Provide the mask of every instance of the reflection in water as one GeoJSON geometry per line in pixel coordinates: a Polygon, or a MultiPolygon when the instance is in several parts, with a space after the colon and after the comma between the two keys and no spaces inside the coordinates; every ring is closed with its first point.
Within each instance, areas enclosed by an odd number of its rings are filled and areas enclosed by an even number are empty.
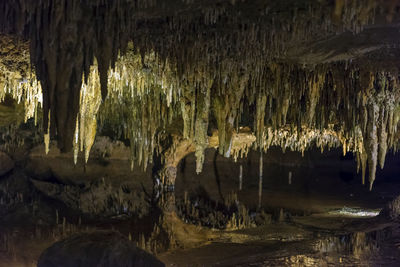
{"type": "MultiPolygon", "coordinates": [[[[377,251],[381,243],[396,236],[394,225],[387,223],[382,216],[366,218],[379,213],[374,207],[383,205],[368,197],[352,199],[346,190],[337,191],[330,195],[322,195],[317,192],[331,192],[330,183],[341,181],[340,170],[333,176],[325,175],[323,181],[310,183],[311,178],[299,174],[309,173],[306,164],[300,160],[297,167],[281,165],[271,162],[279,153],[260,156],[259,153],[250,153],[248,160],[257,164],[242,161],[238,163],[218,156],[211,162],[205,164],[204,173],[198,177],[191,174],[197,168],[192,154],[185,158],[185,168],[178,168],[177,183],[174,191],[167,191],[144,182],[148,176],[136,177],[128,184],[124,178],[117,182],[115,177],[96,178],[94,174],[96,162],[89,163],[82,184],[65,184],[60,176],[42,181],[25,178],[20,174],[12,176],[1,182],[1,198],[2,212],[0,238],[1,260],[11,266],[18,264],[32,265],[46,247],[69,236],[102,230],[114,230],[120,232],[130,242],[160,258],[164,263],[186,266],[193,261],[209,267],[217,262],[227,266],[247,264],[250,256],[256,266],[270,265],[305,266],[332,264],[342,264],[356,265],[371,261],[370,256],[377,251]],[[268,196],[260,200],[260,174],[266,175],[261,188],[268,196]],[[296,179],[289,185],[286,178],[290,172],[297,173],[296,179]],[[304,187],[303,183],[309,183],[307,190],[294,196],[293,192],[300,192],[304,187]],[[18,185],[25,190],[20,193],[10,190],[18,185]],[[247,168],[258,164],[269,171],[262,174],[262,168],[247,168]],[[220,188],[214,187],[218,173],[220,188]],[[84,203],[72,201],[80,198],[84,203]],[[30,218],[23,222],[20,218],[30,218]],[[314,205],[323,202],[319,207],[314,205]],[[214,167],[220,171],[215,173],[214,167]],[[85,183],[91,184],[89,189],[85,183]]],[[[312,164],[315,177],[324,177],[319,173],[326,171],[326,161],[312,164]]],[[[106,167],[117,170],[122,162],[110,161],[106,167]]],[[[47,162],[56,166],[57,158],[47,162]]],[[[358,195],[354,187],[350,194],[358,195]]],[[[209,154],[215,155],[214,150],[208,150],[209,154]]],[[[331,164],[331,171],[337,165],[331,164]]],[[[376,194],[379,199],[379,185],[376,194]]],[[[366,190],[360,185],[358,190],[366,190]]],[[[331,157],[330,161],[334,163],[335,159],[331,157]]]]}
{"type": "Polygon", "coordinates": [[[263,154],[261,151],[260,155],[259,166],[259,187],[258,196],[259,198],[258,207],[261,208],[262,198],[262,188],[263,172],[263,154]]]}
{"type": "Polygon", "coordinates": [[[381,210],[369,210],[353,208],[343,207],[342,209],[330,211],[329,214],[334,215],[339,215],[353,217],[373,217],[378,216],[381,210]]]}

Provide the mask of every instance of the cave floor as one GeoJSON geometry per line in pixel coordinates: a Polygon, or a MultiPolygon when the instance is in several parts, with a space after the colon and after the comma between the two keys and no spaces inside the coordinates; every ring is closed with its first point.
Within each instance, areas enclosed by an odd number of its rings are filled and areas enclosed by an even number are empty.
{"type": "Polygon", "coordinates": [[[157,255],[168,266],[340,266],[398,266],[400,259],[400,224],[388,222],[373,218],[357,218],[338,216],[334,216],[327,214],[319,214],[310,216],[294,217],[291,222],[273,224],[255,228],[232,231],[222,231],[219,237],[208,244],[197,248],[176,250],[157,255]],[[390,237],[385,241],[384,246],[368,247],[365,236],[379,236],[384,232],[390,232],[390,237]],[[368,254],[361,250],[369,250],[368,254]]]}
{"type": "MultiPolygon", "coordinates": [[[[263,209],[272,217],[263,223],[240,229],[233,227],[223,230],[200,226],[200,221],[185,223],[186,219],[179,215],[179,205],[182,205],[185,194],[193,195],[192,201],[196,201],[196,192],[207,192],[206,196],[213,201],[218,201],[221,194],[227,199],[233,191],[241,203],[245,205],[249,214],[255,213],[258,200],[258,177],[249,175],[243,190],[238,192],[237,182],[231,180],[237,177],[229,173],[227,165],[219,179],[222,191],[215,190],[216,179],[205,169],[203,176],[181,177],[175,190],[176,215],[160,217],[161,207],[153,208],[143,218],[134,220],[126,215],[115,216],[101,219],[97,217],[80,219],[80,214],[67,209],[53,199],[39,196],[39,202],[12,204],[0,219],[0,267],[35,266],[40,254],[56,241],[75,233],[87,231],[110,229],[118,231],[140,245],[140,238],[143,233],[151,234],[155,226],[167,226],[180,244],[172,246],[167,242],[168,251],[162,250],[156,256],[168,266],[368,266],[400,266],[400,226],[398,222],[390,221],[380,216],[374,217],[387,202],[397,194],[398,183],[378,182],[371,193],[357,181],[345,182],[339,179],[331,179],[309,180],[306,187],[300,180],[302,172],[298,171],[299,182],[288,185],[281,179],[273,179],[281,176],[270,167],[263,184],[263,209]],[[55,223],[55,213],[57,209],[60,215],[57,223],[55,223]],[[280,208],[285,216],[278,217],[280,208]]],[[[134,182],[148,181],[148,177],[135,177],[134,182]]],[[[205,207],[206,215],[211,211],[210,207],[205,207]]],[[[10,180],[17,181],[14,176],[20,176],[17,172],[10,180]]],[[[156,238],[157,243],[166,241],[156,238]]]]}
{"type": "MultiPolygon", "coordinates": [[[[389,222],[379,218],[359,218],[352,216],[333,213],[320,213],[307,216],[294,216],[283,222],[274,222],[263,226],[234,230],[206,230],[212,232],[212,238],[202,244],[187,249],[183,248],[174,249],[157,255],[167,266],[334,266],[338,265],[347,266],[397,266],[400,261],[400,225],[394,222],[389,222]],[[371,235],[374,242],[382,234],[386,239],[383,246],[371,247],[371,235]],[[369,250],[368,254],[359,250],[369,250]]],[[[35,262],[42,251],[54,241],[50,238],[46,238],[44,232],[40,234],[32,228],[26,228],[14,229],[14,237],[11,254],[0,250],[0,266],[35,266],[35,262]]],[[[118,222],[118,223],[100,226],[100,228],[108,227],[116,229],[129,223],[118,222]]],[[[71,233],[78,230],[78,226],[66,226],[71,233]]],[[[89,229],[88,226],[80,226],[84,228],[89,229]]],[[[181,228],[174,231],[185,230],[181,228]]],[[[89,227],[93,230],[93,225],[89,227]]]]}

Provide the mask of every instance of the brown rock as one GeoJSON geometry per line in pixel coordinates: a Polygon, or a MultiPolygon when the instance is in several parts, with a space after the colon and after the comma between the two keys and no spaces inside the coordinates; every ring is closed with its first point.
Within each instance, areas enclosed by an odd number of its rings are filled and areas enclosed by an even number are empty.
{"type": "Polygon", "coordinates": [[[165,265],[154,256],[135,246],[133,242],[128,240],[127,238],[116,232],[108,231],[95,231],[97,232],[77,234],[56,243],[44,251],[38,262],[38,267],[65,267],[88,266],[100,266],[104,267],[109,266],[143,267],[148,266],[160,267],[165,265]]]}

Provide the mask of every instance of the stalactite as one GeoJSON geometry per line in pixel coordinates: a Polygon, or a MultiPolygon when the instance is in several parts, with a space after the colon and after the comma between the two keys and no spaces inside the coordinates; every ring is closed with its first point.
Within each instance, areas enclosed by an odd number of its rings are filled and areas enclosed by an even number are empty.
{"type": "Polygon", "coordinates": [[[375,104],[371,104],[368,108],[368,118],[366,138],[366,151],[368,155],[369,176],[370,190],[372,189],[372,185],[375,179],[376,168],[378,161],[378,145],[377,126],[376,124],[379,111],[379,107],[375,104]]]}
{"type": "Polygon", "coordinates": [[[47,131],[44,135],[45,152],[47,154],[49,153],[50,141],[50,117],[51,115],[49,111],[48,116],[48,122],[47,131]]]}
{"type": "Polygon", "coordinates": [[[213,100],[214,113],[216,117],[219,136],[219,153],[226,157],[230,157],[231,153],[232,142],[232,138],[234,130],[234,123],[237,118],[239,112],[239,108],[240,102],[243,96],[244,91],[249,78],[249,75],[243,75],[239,77],[231,75],[234,77],[230,77],[230,81],[223,85],[222,86],[229,88],[221,95],[213,96],[214,102],[213,100]],[[231,89],[228,87],[233,87],[231,89]]]}
{"type": "MultiPolygon", "coordinates": [[[[258,145],[262,144],[265,152],[270,146],[277,145],[283,148],[303,152],[314,145],[322,149],[342,146],[344,153],[352,151],[360,154],[359,159],[363,171],[365,166],[363,162],[367,155],[371,184],[374,179],[374,165],[379,161],[382,167],[387,149],[395,144],[394,137],[399,119],[397,105],[397,85],[395,76],[386,74],[379,78],[383,83],[381,92],[363,96],[363,90],[357,94],[370,100],[362,102],[360,120],[340,125],[339,121],[347,122],[351,120],[348,116],[357,112],[358,106],[348,106],[349,110],[335,115],[326,116],[322,110],[330,111],[335,110],[338,104],[346,101],[347,90],[355,90],[347,87],[336,78],[330,81],[339,93],[333,102],[327,92],[327,78],[330,70],[322,67],[310,72],[305,69],[274,64],[269,70],[272,80],[274,85],[255,98],[250,96],[258,93],[251,86],[254,82],[250,76],[235,77],[233,72],[230,82],[226,81],[226,87],[238,85],[235,90],[225,92],[224,97],[213,96],[213,109],[219,130],[220,148],[224,153],[229,152],[235,159],[246,155],[253,143],[234,144],[235,150],[231,150],[232,144],[233,122],[242,111],[239,104],[246,98],[256,104],[256,114],[254,124],[258,145]],[[294,109],[287,102],[278,109],[271,102],[283,103],[289,94],[294,94],[290,99],[294,108],[302,104],[302,99],[308,99],[302,110],[294,109]],[[279,94],[281,85],[285,87],[286,93],[279,94]],[[363,151],[364,138],[367,142],[365,146],[370,148],[363,151]],[[293,75],[280,75],[287,70],[293,75]],[[377,148],[377,160],[375,161],[375,148],[377,148]],[[293,91],[298,86],[303,90],[293,91]],[[366,119],[361,115],[367,113],[366,119]]],[[[124,56],[120,56],[113,69],[109,70],[108,81],[109,95],[99,116],[100,126],[111,121],[116,124],[116,131],[131,140],[132,155],[133,163],[146,166],[154,150],[157,146],[156,132],[171,122],[171,118],[182,117],[184,121],[184,136],[194,140],[198,146],[197,154],[200,166],[207,140],[208,122],[211,94],[223,89],[212,80],[205,84],[202,77],[191,76],[192,83],[207,87],[206,91],[198,88],[196,94],[191,93],[190,82],[180,94],[173,93],[179,88],[180,80],[175,74],[173,66],[167,65],[161,70],[157,68],[157,59],[154,54],[142,57],[131,50],[124,56]]],[[[96,67],[92,67],[82,84],[80,110],[77,123],[80,133],[75,135],[80,141],[79,150],[85,150],[86,160],[96,132],[96,118],[101,100],[99,96],[100,81],[96,67]]],[[[40,103],[40,95],[39,86],[29,90],[26,99],[37,99],[29,103],[36,103],[31,110],[36,110],[40,103]]],[[[355,69],[348,68],[344,74],[348,84],[353,82],[355,69]]],[[[370,92],[374,91],[375,85],[369,79],[357,81],[366,84],[370,92]]],[[[339,63],[335,68],[342,68],[339,63]]]]}
{"type": "Polygon", "coordinates": [[[89,156],[90,151],[95,139],[97,127],[97,115],[101,102],[100,77],[97,68],[96,64],[91,67],[91,70],[88,78],[83,77],[82,87],[80,91],[80,108],[78,116],[76,121],[75,136],[73,145],[74,149],[74,160],[76,164],[78,151],[84,152],[85,163],[87,163],[89,156]]]}
{"type": "Polygon", "coordinates": [[[195,156],[196,154],[196,173],[200,173],[202,170],[202,165],[203,167],[205,149],[208,147],[208,133],[207,135],[208,128],[210,104],[210,94],[211,84],[206,88],[199,88],[199,92],[197,96],[197,109],[195,125],[195,133],[194,140],[196,147],[195,156]]]}
{"type": "Polygon", "coordinates": [[[265,115],[265,111],[267,98],[266,95],[260,95],[257,100],[256,107],[257,105],[256,118],[256,124],[255,122],[256,130],[256,135],[259,147],[264,147],[265,143],[264,145],[265,138],[263,138],[264,129],[265,115]]]}
{"type": "Polygon", "coordinates": [[[240,127],[238,133],[234,132],[233,135],[231,143],[231,155],[233,158],[235,162],[236,162],[238,158],[243,158],[247,157],[248,153],[253,146],[256,140],[256,138],[249,128],[245,127],[240,127]]]}
{"type": "MultiPolygon", "coordinates": [[[[107,4],[96,1],[60,0],[53,4],[48,1],[11,0],[22,10],[16,10],[0,2],[0,28],[10,32],[22,32],[30,43],[31,66],[25,67],[22,75],[16,71],[5,70],[0,63],[0,84],[6,91],[0,90],[0,101],[6,93],[25,104],[26,119],[37,116],[38,110],[43,107],[43,124],[46,146],[56,135],[59,148],[66,152],[73,146],[76,160],[78,151],[84,151],[86,162],[97,131],[101,131],[108,126],[114,130],[116,138],[129,139],[133,164],[145,167],[151,162],[153,153],[162,151],[159,133],[166,132],[172,124],[186,138],[196,145],[196,172],[201,171],[210,128],[217,127],[219,137],[219,153],[236,159],[245,156],[252,147],[266,152],[271,145],[302,152],[314,146],[322,149],[341,146],[344,154],[350,151],[356,153],[364,181],[367,162],[371,187],[374,180],[377,162],[382,168],[387,151],[398,146],[396,135],[400,114],[398,70],[379,70],[362,62],[338,62],[305,67],[282,60],[289,46],[347,31],[358,32],[372,21],[377,14],[376,7],[387,8],[385,1],[369,1],[364,5],[360,1],[334,2],[314,1],[310,8],[295,7],[297,16],[280,16],[272,20],[262,12],[249,6],[251,12],[240,12],[239,5],[198,3],[200,13],[187,17],[175,11],[168,20],[162,16],[146,16],[149,7],[158,15],[157,1],[114,1],[107,4]],[[240,144],[234,144],[235,122],[237,127],[250,126],[255,135],[240,144]],[[216,118],[216,126],[210,118],[216,118]]],[[[185,3],[170,3],[180,10],[185,10],[185,3]]]]}
{"type": "Polygon", "coordinates": [[[358,152],[359,156],[360,164],[361,164],[362,176],[362,183],[364,186],[365,182],[366,172],[367,166],[367,162],[368,156],[365,150],[364,146],[363,144],[362,151],[358,152]]]}

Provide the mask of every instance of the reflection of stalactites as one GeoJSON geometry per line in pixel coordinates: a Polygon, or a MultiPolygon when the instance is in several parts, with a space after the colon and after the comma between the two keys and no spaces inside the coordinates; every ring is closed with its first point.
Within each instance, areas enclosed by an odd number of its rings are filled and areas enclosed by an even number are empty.
{"type": "Polygon", "coordinates": [[[261,208],[262,200],[262,193],[263,175],[263,153],[264,152],[260,151],[259,166],[259,184],[258,201],[258,208],[261,208]]]}
{"type": "Polygon", "coordinates": [[[207,136],[210,104],[210,86],[206,87],[208,88],[203,89],[199,89],[197,97],[198,100],[196,108],[197,108],[195,125],[195,129],[194,142],[196,146],[196,152],[195,150],[196,160],[196,173],[200,173],[202,170],[204,160],[204,156],[205,150],[208,146],[208,134],[207,136]]]}

